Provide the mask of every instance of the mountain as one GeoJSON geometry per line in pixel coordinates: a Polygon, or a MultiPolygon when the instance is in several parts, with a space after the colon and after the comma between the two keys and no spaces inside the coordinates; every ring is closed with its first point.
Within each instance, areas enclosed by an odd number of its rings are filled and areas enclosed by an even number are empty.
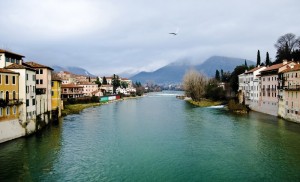
{"type": "Polygon", "coordinates": [[[191,66],[190,64],[178,63],[172,63],[159,69],[153,72],[141,72],[131,77],[131,80],[135,81],[139,81],[143,83],[149,82],[160,83],[180,83],[185,72],[191,68],[191,66]]]}
{"type": "MultiPolygon", "coordinates": [[[[199,65],[196,65],[195,68],[200,72],[210,77],[214,77],[217,69],[220,71],[222,68],[224,72],[230,71],[231,72],[232,72],[236,66],[245,64],[245,59],[238,58],[234,58],[221,56],[213,56],[209,58],[206,61],[199,65]]],[[[248,66],[253,65],[255,65],[254,61],[246,60],[248,66]]]]}
{"type": "Polygon", "coordinates": [[[67,71],[73,73],[73,74],[82,75],[94,77],[96,77],[96,76],[90,73],[86,70],[80,67],[63,67],[55,65],[51,67],[53,68],[55,72],[63,71],[67,71]]]}
{"type": "MultiPolygon", "coordinates": [[[[193,68],[201,72],[210,77],[215,76],[216,69],[220,70],[223,69],[224,73],[228,71],[232,72],[236,66],[241,65],[245,63],[245,59],[238,58],[234,58],[219,56],[213,56],[208,59],[202,63],[194,65],[186,61],[175,62],[165,66],[153,72],[141,72],[131,77],[131,80],[136,81],[143,82],[141,83],[153,82],[158,84],[162,84],[181,83],[184,75],[186,71],[193,68]]],[[[253,61],[247,60],[248,66],[256,64],[253,61]]]]}

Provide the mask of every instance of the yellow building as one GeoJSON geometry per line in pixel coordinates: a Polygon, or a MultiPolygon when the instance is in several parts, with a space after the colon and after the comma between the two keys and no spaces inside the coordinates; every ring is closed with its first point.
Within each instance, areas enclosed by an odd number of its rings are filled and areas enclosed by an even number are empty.
{"type": "Polygon", "coordinates": [[[23,103],[19,99],[19,73],[14,72],[6,69],[0,68],[0,122],[5,121],[13,120],[19,118],[19,106],[23,103]]]}
{"type": "Polygon", "coordinates": [[[52,107],[52,111],[55,111],[53,112],[54,114],[56,110],[57,112],[57,116],[60,117],[61,115],[61,111],[63,108],[61,100],[61,81],[60,77],[59,77],[53,73],[52,75],[51,86],[51,91],[52,107]]]}

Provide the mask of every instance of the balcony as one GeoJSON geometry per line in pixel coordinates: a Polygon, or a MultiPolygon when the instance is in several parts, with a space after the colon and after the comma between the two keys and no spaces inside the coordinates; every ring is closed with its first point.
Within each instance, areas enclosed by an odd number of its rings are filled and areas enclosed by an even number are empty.
{"type": "Polygon", "coordinates": [[[36,95],[39,95],[46,94],[46,88],[36,88],[36,95]]]}
{"type": "Polygon", "coordinates": [[[19,105],[23,103],[22,100],[18,99],[14,99],[8,100],[0,99],[0,107],[3,107],[15,105],[19,105]]]}
{"type": "Polygon", "coordinates": [[[291,91],[299,91],[300,89],[300,85],[287,85],[289,86],[285,86],[284,89],[284,90],[291,91]]]}

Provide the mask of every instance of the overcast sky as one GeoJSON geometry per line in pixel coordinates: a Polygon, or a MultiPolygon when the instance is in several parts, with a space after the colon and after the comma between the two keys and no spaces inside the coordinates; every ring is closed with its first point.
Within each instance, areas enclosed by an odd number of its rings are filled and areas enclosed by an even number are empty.
{"type": "Polygon", "coordinates": [[[11,0],[0,0],[0,47],[24,55],[26,60],[32,60],[46,65],[73,66],[83,67],[92,73],[100,76],[124,72],[152,71],[173,61],[184,59],[196,62],[201,62],[213,55],[218,55],[248,59],[256,61],[257,50],[260,49],[263,61],[267,50],[270,54],[270,58],[274,59],[276,51],[274,45],[279,36],[289,33],[293,33],[300,37],[299,12],[300,0],[254,0],[250,1],[232,0],[151,0],[11,0]],[[168,33],[177,31],[179,29],[178,35],[174,36],[168,33]]]}

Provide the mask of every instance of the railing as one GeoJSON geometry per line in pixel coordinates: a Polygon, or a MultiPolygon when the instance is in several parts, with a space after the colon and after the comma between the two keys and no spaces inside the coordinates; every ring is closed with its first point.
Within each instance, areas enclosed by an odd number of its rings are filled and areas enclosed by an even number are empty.
{"type": "Polygon", "coordinates": [[[46,88],[36,88],[36,95],[39,95],[46,94],[46,88]]]}
{"type": "Polygon", "coordinates": [[[83,91],[63,91],[62,94],[83,94],[83,91]]]}
{"type": "Polygon", "coordinates": [[[21,99],[12,99],[10,100],[0,99],[0,107],[4,107],[14,105],[19,105],[23,103],[21,99]]]}
{"type": "Polygon", "coordinates": [[[288,85],[290,86],[285,86],[284,88],[285,90],[294,91],[299,91],[300,89],[300,85],[288,85]]]}

